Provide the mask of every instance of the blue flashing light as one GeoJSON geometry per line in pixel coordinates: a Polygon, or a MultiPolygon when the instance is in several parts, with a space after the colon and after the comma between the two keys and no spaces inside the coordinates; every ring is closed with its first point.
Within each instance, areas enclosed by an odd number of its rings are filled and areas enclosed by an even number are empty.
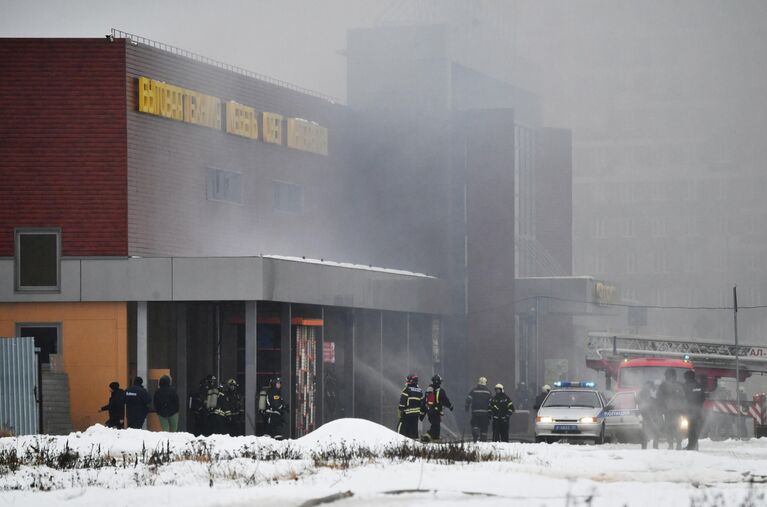
{"type": "Polygon", "coordinates": [[[581,382],[575,381],[554,381],[554,386],[558,388],[566,388],[570,387],[581,388],[596,388],[596,383],[591,381],[579,381],[581,382]]]}
{"type": "Polygon", "coordinates": [[[683,358],[683,359],[685,362],[689,362],[690,361],[690,357],[689,354],[685,354],[683,358]]]}

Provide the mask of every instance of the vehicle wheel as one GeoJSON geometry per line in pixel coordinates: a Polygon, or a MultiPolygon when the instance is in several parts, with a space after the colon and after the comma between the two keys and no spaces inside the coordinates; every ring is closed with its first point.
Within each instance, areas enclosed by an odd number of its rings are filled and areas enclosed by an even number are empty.
{"type": "Polygon", "coordinates": [[[603,424],[600,431],[600,435],[596,438],[595,439],[595,444],[597,445],[601,445],[605,443],[605,425],[603,424]]]}
{"type": "Polygon", "coordinates": [[[545,441],[545,437],[541,437],[537,436],[535,438],[535,442],[538,443],[546,442],[545,441]]]}

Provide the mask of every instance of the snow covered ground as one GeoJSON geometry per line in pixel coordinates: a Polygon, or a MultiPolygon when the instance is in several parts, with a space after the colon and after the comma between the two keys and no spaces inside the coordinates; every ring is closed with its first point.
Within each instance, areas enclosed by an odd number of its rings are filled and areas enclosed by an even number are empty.
{"type": "Polygon", "coordinates": [[[718,506],[767,505],[767,440],[713,442],[702,440],[700,452],[639,449],[633,445],[489,444],[470,445],[464,451],[476,452],[481,461],[448,463],[444,455],[403,459],[395,450],[414,445],[417,453],[437,449],[432,445],[412,444],[388,429],[360,419],[343,419],[327,424],[304,438],[279,443],[267,438],[215,436],[201,439],[185,433],[169,434],[130,430],[117,431],[98,426],[64,437],[37,436],[0,439],[0,506],[101,505],[117,506],[126,505],[242,506],[259,505],[299,506],[310,500],[341,493],[349,495],[330,504],[334,506],[398,506],[422,504],[473,506],[528,505],[534,506],[617,505],[639,506],[682,505],[718,506]],[[23,460],[14,466],[13,455],[23,460]]]}

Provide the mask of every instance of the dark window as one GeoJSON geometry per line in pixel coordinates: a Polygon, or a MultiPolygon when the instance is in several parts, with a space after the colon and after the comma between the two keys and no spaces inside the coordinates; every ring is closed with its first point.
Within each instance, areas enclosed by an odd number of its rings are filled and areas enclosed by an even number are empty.
{"type": "Polygon", "coordinates": [[[15,232],[16,290],[51,291],[57,291],[60,287],[60,229],[20,229],[15,232]]]}
{"type": "Polygon", "coordinates": [[[236,172],[212,168],[207,168],[207,199],[231,202],[236,203],[242,203],[242,175],[236,172]]]}
{"type": "Polygon", "coordinates": [[[46,364],[50,363],[50,354],[57,354],[59,350],[59,325],[22,325],[17,326],[17,334],[21,337],[34,337],[35,348],[40,348],[40,358],[42,363],[46,364]]]}
{"type": "Polygon", "coordinates": [[[303,212],[303,188],[299,185],[283,182],[275,181],[273,184],[273,210],[278,211],[299,214],[303,212]]]}

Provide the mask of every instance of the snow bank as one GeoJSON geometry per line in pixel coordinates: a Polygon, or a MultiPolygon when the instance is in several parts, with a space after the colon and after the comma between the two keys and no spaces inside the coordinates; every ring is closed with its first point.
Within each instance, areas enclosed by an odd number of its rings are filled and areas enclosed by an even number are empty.
{"type": "Polygon", "coordinates": [[[295,441],[303,447],[321,447],[338,444],[344,444],[356,447],[366,447],[375,449],[390,445],[397,445],[411,440],[386,427],[367,420],[354,418],[344,418],[327,423],[316,430],[295,441]]]}

